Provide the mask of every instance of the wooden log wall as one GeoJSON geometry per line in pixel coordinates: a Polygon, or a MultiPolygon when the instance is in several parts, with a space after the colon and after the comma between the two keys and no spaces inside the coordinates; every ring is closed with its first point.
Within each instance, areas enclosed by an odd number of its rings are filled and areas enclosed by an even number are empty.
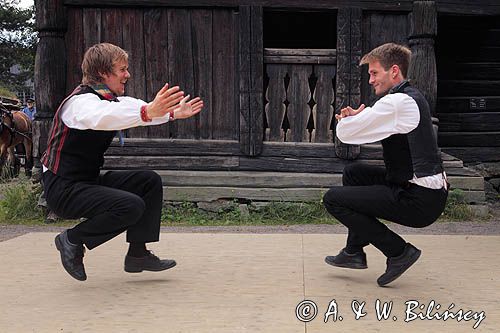
{"type": "MultiPolygon", "coordinates": [[[[363,12],[363,20],[362,33],[363,37],[362,41],[363,45],[362,46],[363,54],[366,54],[374,48],[385,43],[390,42],[406,45],[408,45],[408,38],[409,32],[408,17],[408,13],[392,13],[370,12],[363,12]]],[[[361,101],[368,105],[374,102],[376,98],[371,87],[368,83],[369,79],[367,66],[363,66],[361,69],[361,101]]]]}
{"type": "Polygon", "coordinates": [[[431,115],[435,116],[437,88],[437,77],[436,60],[434,48],[434,41],[437,31],[437,14],[435,1],[415,1],[413,11],[410,15],[410,24],[409,43],[412,53],[410,64],[408,71],[408,77],[413,85],[419,89],[427,100],[430,107],[431,115]]]}
{"type": "Polygon", "coordinates": [[[333,106],[335,94],[334,85],[336,75],[336,49],[266,49],[264,59],[266,72],[268,79],[265,87],[266,97],[265,113],[267,126],[264,133],[266,141],[297,142],[316,142],[333,143],[332,121],[334,112],[333,106]]]}
{"type": "Polygon", "coordinates": [[[438,20],[439,26],[436,45],[438,72],[437,110],[439,118],[439,144],[444,151],[460,158],[467,163],[490,162],[500,162],[500,59],[499,55],[500,45],[500,16],[484,17],[458,16],[440,16],[438,20]]]}
{"type": "Polygon", "coordinates": [[[167,82],[173,85],[179,85],[190,96],[201,96],[205,102],[204,111],[198,116],[182,121],[159,126],[138,128],[128,130],[126,136],[131,137],[206,139],[239,139],[239,116],[237,112],[237,92],[238,12],[230,8],[224,9],[138,8],[123,8],[109,7],[105,8],[69,7],[67,11],[72,24],[65,35],[67,56],[70,62],[68,66],[66,92],[70,92],[81,80],[81,71],[79,67],[85,50],[94,43],[109,42],[121,46],[129,53],[129,69],[131,76],[126,88],[126,94],[146,100],[152,100],[160,88],[167,82]]]}

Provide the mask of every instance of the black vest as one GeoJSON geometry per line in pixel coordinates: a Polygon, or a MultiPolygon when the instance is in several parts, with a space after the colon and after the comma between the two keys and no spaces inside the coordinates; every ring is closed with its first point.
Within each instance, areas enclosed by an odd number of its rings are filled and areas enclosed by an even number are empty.
{"type": "Polygon", "coordinates": [[[390,182],[400,184],[406,184],[408,180],[412,179],[414,174],[418,177],[422,177],[434,175],[443,172],[443,168],[433,128],[429,105],[426,99],[418,89],[410,86],[408,82],[405,82],[390,91],[390,93],[401,93],[406,94],[415,100],[420,113],[420,120],[418,126],[410,132],[406,134],[394,134],[381,141],[383,148],[383,155],[385,164],[387,171],[386,179],[390,182]]]}
{"type": "Polygon", "coordinates": [[[94,180],[98,177],[100,170],[104,163],[104,154],[111,143],[117,131],[87,130],[80,130],[67,127],[62,121],[61,116],[61,111],[62,107],[69,98],[73,96],[88,93],[92,93],[100,97],[100,99],[105,100],[105,98],[97,93],[91,88],[84,85],[80,85],[61,103],[54,117],[46,151],[41,158],[41,162],[51,171],[61,177],[69,179],[81,181],[86,180],[94,180]]]}

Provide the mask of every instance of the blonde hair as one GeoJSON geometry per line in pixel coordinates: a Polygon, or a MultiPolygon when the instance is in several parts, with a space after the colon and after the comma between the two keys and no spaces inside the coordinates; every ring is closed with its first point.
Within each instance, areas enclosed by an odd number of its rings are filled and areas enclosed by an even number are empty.
{"type": "Polygon", "coordinates": [[[81,67],[83,75],[82,80],[82,84],[92,84],[99,83],[103,80],[101,74],[110,74],[113,70],[113,64],[119,61],[124,60],[128,61],[128,55],[126,51],[115,45],[108,43],[100,43],[92,46],[85,52],[81,67]]]}
{"type": "Polygon", "coordinates": [[[404,78],[406,78],[409,66],[411,55],[411,51],[408,47],[401,45],[393,43],[387,43],[379,46],[363,56],[360,62],[360,65],[368,64],[371,62],[376,61],[380,62],[381,66],[387,71],[390,67],[394,65],[398,65],[404,78]]]}

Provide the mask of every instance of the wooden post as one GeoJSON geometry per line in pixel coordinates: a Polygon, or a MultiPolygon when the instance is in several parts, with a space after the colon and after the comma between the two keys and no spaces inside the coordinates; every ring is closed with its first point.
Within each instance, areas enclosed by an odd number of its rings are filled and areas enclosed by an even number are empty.
{"type": "Polygon", "coordinates": [[[240,148],[243,153],[249,156],[256,156],[261,155],[264,135],[263,130],[263,60],[263,8],[259,6],[239,6],[240,17],[239,36],[239,97],[240,119],[240,148]]]}
{"type": "Polygon", "coordinates": [[[39,175],[41,165],[39,160],[46,148],[48,134],[54,114],[65,95],[66,83],[66,55],[64,37],[67,27],[66,15],[63,0],[35,0],[36,8],[36,28],[38,32],[39,41],[36,54],[35,63],[35,90],[37,107],[37,111],[33,125],[33,136],[34,176],[39,175]]]}
{"type": "Polygon", "coordinates": [[[434,42],[437,32],[437,13],[435,1],[413,1],[413,11],[410,15],[410,28],[409,43],[412,53],[408,76],[413,86],[417,87],[424,95],[429,103],[431,111],[431,115],[435,117],[436,113],[437,87],[437,78],[436,59],[434,47],[434,42]]]}
{"type": "MultiPolygon", "coordinates": [[[[338,114],[343,107],[350,106],[357,108],[360,103],[361,72],[359,66],[362,51],[361,30],[361,26],[362,12],[360,8],[341,8],[338,13],[337,24],[337,70],[336,93],[335,112],[338,114]]],[[[335,135],[335,151],[338,157],[351,160],[357,158],[360,153],[360,146],[344,144],[335,135]]]]}

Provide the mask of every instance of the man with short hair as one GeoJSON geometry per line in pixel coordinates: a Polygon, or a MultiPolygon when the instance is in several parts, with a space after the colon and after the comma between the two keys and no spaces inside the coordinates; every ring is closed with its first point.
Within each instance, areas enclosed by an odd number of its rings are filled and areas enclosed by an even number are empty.
{"type": "Polygon", "coordinates": [[[34,101],[32,98],[28,98],[26,101],[26,108],[25,106],[22,110],[22,112],[28,116],[32,122],[36,113],[36,109],[34,101]]]}
{"type": "Polygon", "coordinates": [[[385,167],[380,167],[356,163],[347,165],[343,173],[343,186],[332,187],[324,196],[324,203],[327,211],[348,228],[347,245],[335,256],[328,256],[324,259],[328,264],[339,267],[355,269],[367,268],[366,254],[362,249],[371,243],[387,257],[386,271],[377,280],[378,285],[384,286],[395,280],[417,261],[422,252],[392,231],[377,218],[420,229],[431,224],[443,213],[448,193],[448,187],[432,124],[430,110],[428,103],[420,91],[410,85],[406,78],[410,60],[411,52],[406,46],[389,43],[377,47],[362,58],[360,65],[368,64],[369,82],[380,99],[371,107],[366,107],[362,104],[357,110],[347,106],[337,116],[337,136],[343,143],[354,144],[374,143],[381,140],[385,167]]]}
{"type": "Polygon", "coordinates": [[[191,100],[177,87],[171,87],[167,84],[161,88],[152,102],[147,103],[139,99],[124,96],[126,84],[130,77],[128,70],[128,54],[117,46],[105,42],[91,47],[86,51],[82,64],[83,79],[81,84],[61,103],[54,117],[47,148],[41,159],[43,166],[43,183],[49,208],[62,218],[73,219],[85,217],[84,221],[56,236],[55,241],[64,268],[74,278],[83,282],[87,278],[83,263],[84,247],[91,250],[125,231],[129,248],[125,258],[124,270],[128,272],[161,271],[176,266],[176,261],[167,259],[162,260],[147,250],[146,243],[159,241],[160,221],[163,194],[161,177],[153,171],[110,171],[101,174],[101,168],[104,162],[104,154],[118,131],[132,127],[155,125],[193,116],[200,112],[204,102],[198,97],[191,100]]]}

